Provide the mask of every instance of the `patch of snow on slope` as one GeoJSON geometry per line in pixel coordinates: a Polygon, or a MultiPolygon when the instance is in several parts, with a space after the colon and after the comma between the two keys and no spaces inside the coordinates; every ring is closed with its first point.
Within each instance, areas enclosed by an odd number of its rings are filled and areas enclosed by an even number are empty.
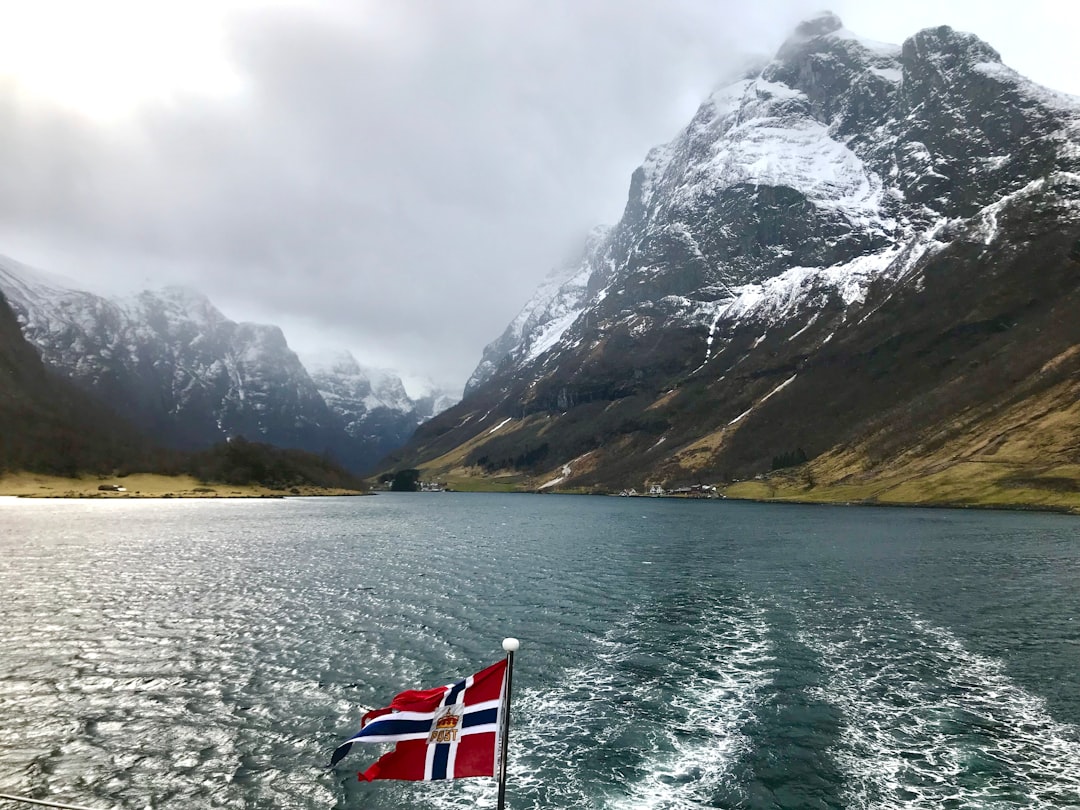
{"type": "Polygon", "coordinates": [[[789,385],[796,379],[797,375],[793,375],[792,377],[781,383],[764,396],[748,409],[736,417],[728,423],[729,427],[739,422],[751,413],[757,408],[777,393],[785,388],[789,385]]]}
{"type": "Polygon", "coordinates": [[[568,464],[562,467],[560,476],[550,480],[539,486],[539,489],[547,489],[560,483],[570,476],[572,472],[571,466],[568,464]]]}
{"type": "Polygon", "coordinates": [[[591,455],[592,450],[564,464],[561,469],[561,475],[546,482],[538,488],[542,490],[555,486],[568,478],[572,473],[572,465],[591,455]]]}
{"type": "Polygon", "coordinates": [[[1042,194],[1046,186],[1050,183],[1062,181],[1076,185],[1080,185],[1080,175],[1069,172],[1056,172],[1048,177],[1036,179],[1025,186],[984,207],[970,220],[975,223],[974,236],[986,245],[991,244],[999,232],[998,217],[1002,210],[1023,198],[1042,194]]]}
{"type": "Polygon", "coordinates": [[[712,314],[711,332],[722,321],[742,321],[754,319],[773,324],[781,322],[797,312],[800,306],[812,291],[825,287],[836,291],[848,306],[863,299],[870,282],[882,274],[893,262],[900,252],[897,247],[879,253],[858,257],[848,262],[827,268],[814,268],[796,267],[761,283],[749,284],[734,289],[732,298],[719,302],[712,314]]]}
{"type": "Polygon", "coordinates": [[[783,123],[764,119],[738,128],[733,137],[716,152],[708,168],[723,186],[746,184],[793,187],[820,205],[877,211],[880,207],[881,182],[847,146],[831,138],[825,125],[811,120],[783,123]]]}
{"type": "Polygon", "coordinates": [[[512,421],[512,417],[509,417],[498,424],[489,430],[488,431],[488,435],[493,434],[496,432],[508,423],[512,421]]]}
{"type": "Polygon", "coordinates": [[[734,425],[743,419],[751,413],[753,409],[753,406],[737,416],[728,423],[728,426],[734,425]]]}
{"type": "Polygon", "coordinates": [[[878,56],[891,59],[899,58],[901,51],[901,47],[895,44],[866,39],[845,28],[841,28],[825,35],[832,38],[854,42],[869,52],[878,56]]]}
{"type": "Polygon", "coordinates": [[[849,147],[829,135],[828,128],[810,115],[805,95],[783,84],[759,79],[737,83],[716,93],[675,143],[681,141],[685,148],[692,148],[695,141],[708,142],[711,157],[692,169],[690,181],[677,190],[675,198],[680,205],[692,205],[696,199],[738,184],[785,186],[798,190],[819,205],[847,210],[853,214],[880,215],[883,182],[849,147]],[[706,109],[716,116],[707,122],[701,120],[706,109]]]}
{"type": "Polygon", "coordinates": [[[757,404],[760,405],[785,388],[789,385],[796,379],[797,375],[793,375],[792,377],[776,386],[776,387],[762,398],[757,404]]]}
{"type": "Polygon", "coordinates": [[[902,71],[897,68],[883,68],[871,67],[869,71],[893,83],[900,83],[902,80],[902,71]]]}
{"type": "Polygon", "coordinates": [[[809,319],[805,326],[804,326],[788,338],[789,341],[798,337],[808,330],[812,325],[818,321],[820,314],[816,314],[811,318],[809,319]]]}
{"type": "Polygon", "coordinates": [[[581,306],[567,309],[552,320],[544,324],[535,335],[528,348],[524,362],[529,362],[535,359],[558,343],[566,331],[584,311],[584,307],[581,306]]]}

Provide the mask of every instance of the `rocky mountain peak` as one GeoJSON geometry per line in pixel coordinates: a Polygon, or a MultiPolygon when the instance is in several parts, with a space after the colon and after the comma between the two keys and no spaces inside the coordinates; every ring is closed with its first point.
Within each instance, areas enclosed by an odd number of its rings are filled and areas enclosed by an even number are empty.
{"type": "Polygon", "coordinates": [[[300,356],[305,367],[313,376],[317,374],[335,374],[345,376],[360,376],[362,372],[361,366],[349,350],[337,350],[320,353],[305,353],[300,356]]]}
{"type": "Polygon", "coordinates": [[[191,288],[180,286],[168,286],[155,290],[144,290],[132,297],[136,306],[145,310],[169,314],[208,325],[219,324],[226,320],[225,316],[219,311],[205,295],[191,288]]]}
{"type": "MultiPolygon", "coordinates": [[[[842,27],[838,17],[829,14],[802,24],[780,49],[775,58],[761,73],[762,80],[783,85],[802,94],[809,105],[809,111],[814,119],[828,126],[837,125],[837,117],[846,111],[857,114],[860,120],[858,125],[865,125],[868,116],[880,120],[901,78],[900,47],[862,38],[842,27]]],[[[837,129],[854,131],[858,127],[842,121],[837,129]]]]}
{"type": "Polygon", "coordinates": [[[938,70],[952,70],[960,67],[971,68],[980,63],[1001,61],[1000,54],[992,47],[974,34],[956,31],[949,26],[941,26],[922,30],[906,40],[901,47],[901,60],[906,70],[917,70],[931,64],[938,70]]]}
{"type": "Polygon", "coordinates": [[[789,38],[789,42],[796,39],[805,40],[831,33],[843,28],[843,23],[839,16],[829,10],[823,10],[814,16],[803,21],[797,26],[793,36],[789,38]]]}

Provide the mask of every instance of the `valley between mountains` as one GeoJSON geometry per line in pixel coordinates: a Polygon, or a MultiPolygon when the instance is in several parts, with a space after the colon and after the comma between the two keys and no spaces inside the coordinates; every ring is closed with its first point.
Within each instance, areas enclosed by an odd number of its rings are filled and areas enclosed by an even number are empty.
{"type": "MultiPolygon", "coordinates": [[[[59,286],[13,261],[0,266],[0,286],[23,333],[49,369],[34,390],[45,391],[63,377],[99,409],[122,404],[131,429],[175,447],[199,448],[234,434],[323,455],[355,472],[387,474],[409,469],[456,489],[597,493],[706,487],[732,498],[1079,509],[1080,492],[1080,100],[1035,84],[1008,67],[989,43],[944,26],[919,31],[898,46],[865,40],[827,11],[799,25],[772,59],[724,82],[671,141],[652,150],[632,176],[622,218],[591,233],[576,260],[553,271],[505,331],[487,347],[461,398],[435,393],[425,403],[409,399],[394,374],[363,369],[349,356],[298,359],[277,327],[233,323],[196,292],[166,289],[119,302],[59,286]]],[[[5,396],[19,406],[24,350],[11,348],[5,396]]],[[[62,421],[78,405],[41,410],[62,421]]],[[[111,437],[114,449],[135,440],[125,433],[111,437]]]]}

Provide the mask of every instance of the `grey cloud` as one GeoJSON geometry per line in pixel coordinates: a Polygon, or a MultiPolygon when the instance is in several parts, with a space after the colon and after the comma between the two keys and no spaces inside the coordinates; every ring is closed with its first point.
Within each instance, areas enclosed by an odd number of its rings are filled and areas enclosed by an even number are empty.
{"type": "Polygon", "coordinates": [[[240,96],[217,100],[191,97],[145,107],[124,125],[96,125],[42,104],[28,105],[0,86],[0,238],[18,234],[17,244],[40,244],[40,255],[67,254],[60,270],[92,278],[117,271],[140,284],[182,281],[205,291],[230,315],[258,318],[311,337],[320,327],[368,359],[459,385],[546,272],[590,226],[619,216],[631,172],[650,146],[673,137],[702,96],[750,53],[768,53],[818,2],[719,3],[696,0],[559,0],[540,3],[521,0],[396,0],[254,11],[235,18],[229,32],[232,58],[246,85],[240,96]]]}

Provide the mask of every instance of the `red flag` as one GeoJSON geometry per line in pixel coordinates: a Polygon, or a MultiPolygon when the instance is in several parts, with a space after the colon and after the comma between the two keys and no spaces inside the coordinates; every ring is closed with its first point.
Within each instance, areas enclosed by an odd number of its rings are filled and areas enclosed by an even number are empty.
{"type": "Polygon", "coordinates": [[[397,695],[387,708],[367,713],[363,718],[361,731],[344,743],[333,756],[332,765],[341,759],[353,742],[396,742],[396,747],[359,775],[360,779],[436,780],[496,775],[497,743],[504,697],[507,663],[505,659],[455,684],[428,690],[408,690],[397,695]]]}

